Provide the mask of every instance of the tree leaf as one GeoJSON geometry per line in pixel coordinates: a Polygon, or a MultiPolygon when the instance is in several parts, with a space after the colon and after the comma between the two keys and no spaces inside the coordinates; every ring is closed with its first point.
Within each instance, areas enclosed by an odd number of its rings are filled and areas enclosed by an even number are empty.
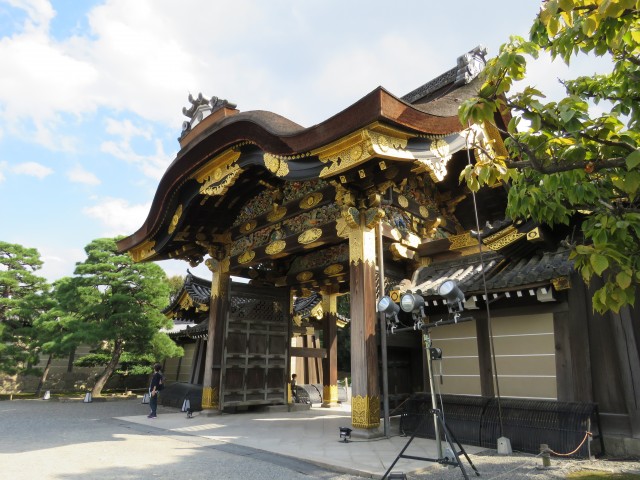
{"type": "Polygon", "coordinates": [[[603,255],[599,254],[594,254],[590,256],[590,261],[592,268],[593,266],[594,271],[597,275],[601,275],[609,266],[609,262],[607,258],[603,255]]]}
{"type": "Polygon", "coordinates": [[[628,170],[632,170],[640,165],[640,149],[638,149],[634,151],[634,152],[627,156],[625,161],[628,170]]]}
{"type": "Polygon", "coordinates": [[[616,276],[616,281],[619,286],[623,289],[624,289],[628,288],[631,284],[632,278],[626,271],[620,271],[616,276]]]}

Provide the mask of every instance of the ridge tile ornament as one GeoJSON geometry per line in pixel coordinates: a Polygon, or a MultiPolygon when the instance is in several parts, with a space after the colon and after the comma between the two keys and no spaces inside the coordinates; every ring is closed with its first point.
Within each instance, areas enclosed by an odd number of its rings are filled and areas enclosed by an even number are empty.
{"type": "Polygon", "coordinates": [[[199,93],[195,99],[190,93],[187,100],[192,104],[188,107],[183,107],[182,112],[189,120],[183,122],[181,135],[178,140],[180,140],[204,119],[216,111],[224,107],[232,109],[236,109],[237,105],[214,96],[207,100],[201,93],[199,93]]]}

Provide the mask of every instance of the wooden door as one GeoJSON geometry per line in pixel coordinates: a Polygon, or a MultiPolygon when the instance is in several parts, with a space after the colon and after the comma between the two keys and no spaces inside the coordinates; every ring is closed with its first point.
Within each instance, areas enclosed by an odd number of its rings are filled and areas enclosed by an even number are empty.
{"type": "Polygon", "coordinates": [[[226,320],[224,353],[222,371],[221,408],[254,405],[287,404],[287,371],[289,324],[289,295],[286,289],[255,287],[247,285],[236,285],[230,297],[228,314],[226,320]]]}

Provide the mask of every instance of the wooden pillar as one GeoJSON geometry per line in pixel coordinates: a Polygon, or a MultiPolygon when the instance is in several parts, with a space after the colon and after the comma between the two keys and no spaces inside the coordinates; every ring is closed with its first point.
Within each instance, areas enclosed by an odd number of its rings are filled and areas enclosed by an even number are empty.
{"type": "Polygon", "coordinates": [[[633,319],[630,307],[626,306],[621,309],[619,314],[610,313],[610,319],[605,319],[611,322],[615,345],[612,346],[618,355],[620,369],[618,374],[621,381],[624,398],[629,419],[629,425],[632,438],[640,438],[640,399],[638,393],[640,390],[640,357],[638,353],[638,347],[634,331],[633,323],[633,319]]]}
{"type": "Polygon", "coordinates": [[[323,400],[322,407],[338,406],[337,365],[337,329],[336,325],[337,317],[337,294],[328,289],[322,292],[323,298],[323,333],[324,347],[326,351],[326,358],[323,359],[323,400]]]}
{"type": "Polygon", "coordinates": [[[351,315],[351,362],[352,384],[352,427],[362,429],[377,429],[380,424],[380,401],[378,371],[378,355],[376,337],[376,318],[375,247],[375,234],[373,229],[364,227],[362,220],[360,225],[352,225],[349,232],[351,315]]]}
{"type": "Polygon", "coordinates": [[[204,414],[220,413],[221,407],[219,400],[220,396],[222,361],[224,346],[224,331],[226,314],[228,307],[228,290],[230,278],[229,271],[229,258],[219,261],[212,259],[207,260],[207,265],[212,272],[212,281],[208,328],[207,348],[205,360],[205,369],[203,383],[202,406],[204,414]]]}

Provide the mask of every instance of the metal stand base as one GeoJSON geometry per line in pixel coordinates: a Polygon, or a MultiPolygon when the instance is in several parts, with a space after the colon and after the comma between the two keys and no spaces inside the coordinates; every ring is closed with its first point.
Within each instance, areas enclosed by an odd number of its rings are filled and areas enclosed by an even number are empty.
{"type": "Polygon", "coordinates": [[[439,409],[430,409],[423,417],[409,440],[393,462],[383,476],[381,480],[385,480],[393,468],[400,458],[419,460],[438,463],[444,465],[454,466],[460,468],[465,479],[469,480],[467,473],[460,459],[462,453],[477,476],[481,476],[464,449],[446,425],[442,413],[439,409]],[[408,448],[425,421],[429,415],[433,415],[437,420],[436,430],[440,426],[444,432],[445,438],[449,445],[454,457],[453,459],[447,457],[435,458],[421,457],[403,454],[408,448]],[[455,448],[454,443],[457,445],[458,449],[455,448]]]}

